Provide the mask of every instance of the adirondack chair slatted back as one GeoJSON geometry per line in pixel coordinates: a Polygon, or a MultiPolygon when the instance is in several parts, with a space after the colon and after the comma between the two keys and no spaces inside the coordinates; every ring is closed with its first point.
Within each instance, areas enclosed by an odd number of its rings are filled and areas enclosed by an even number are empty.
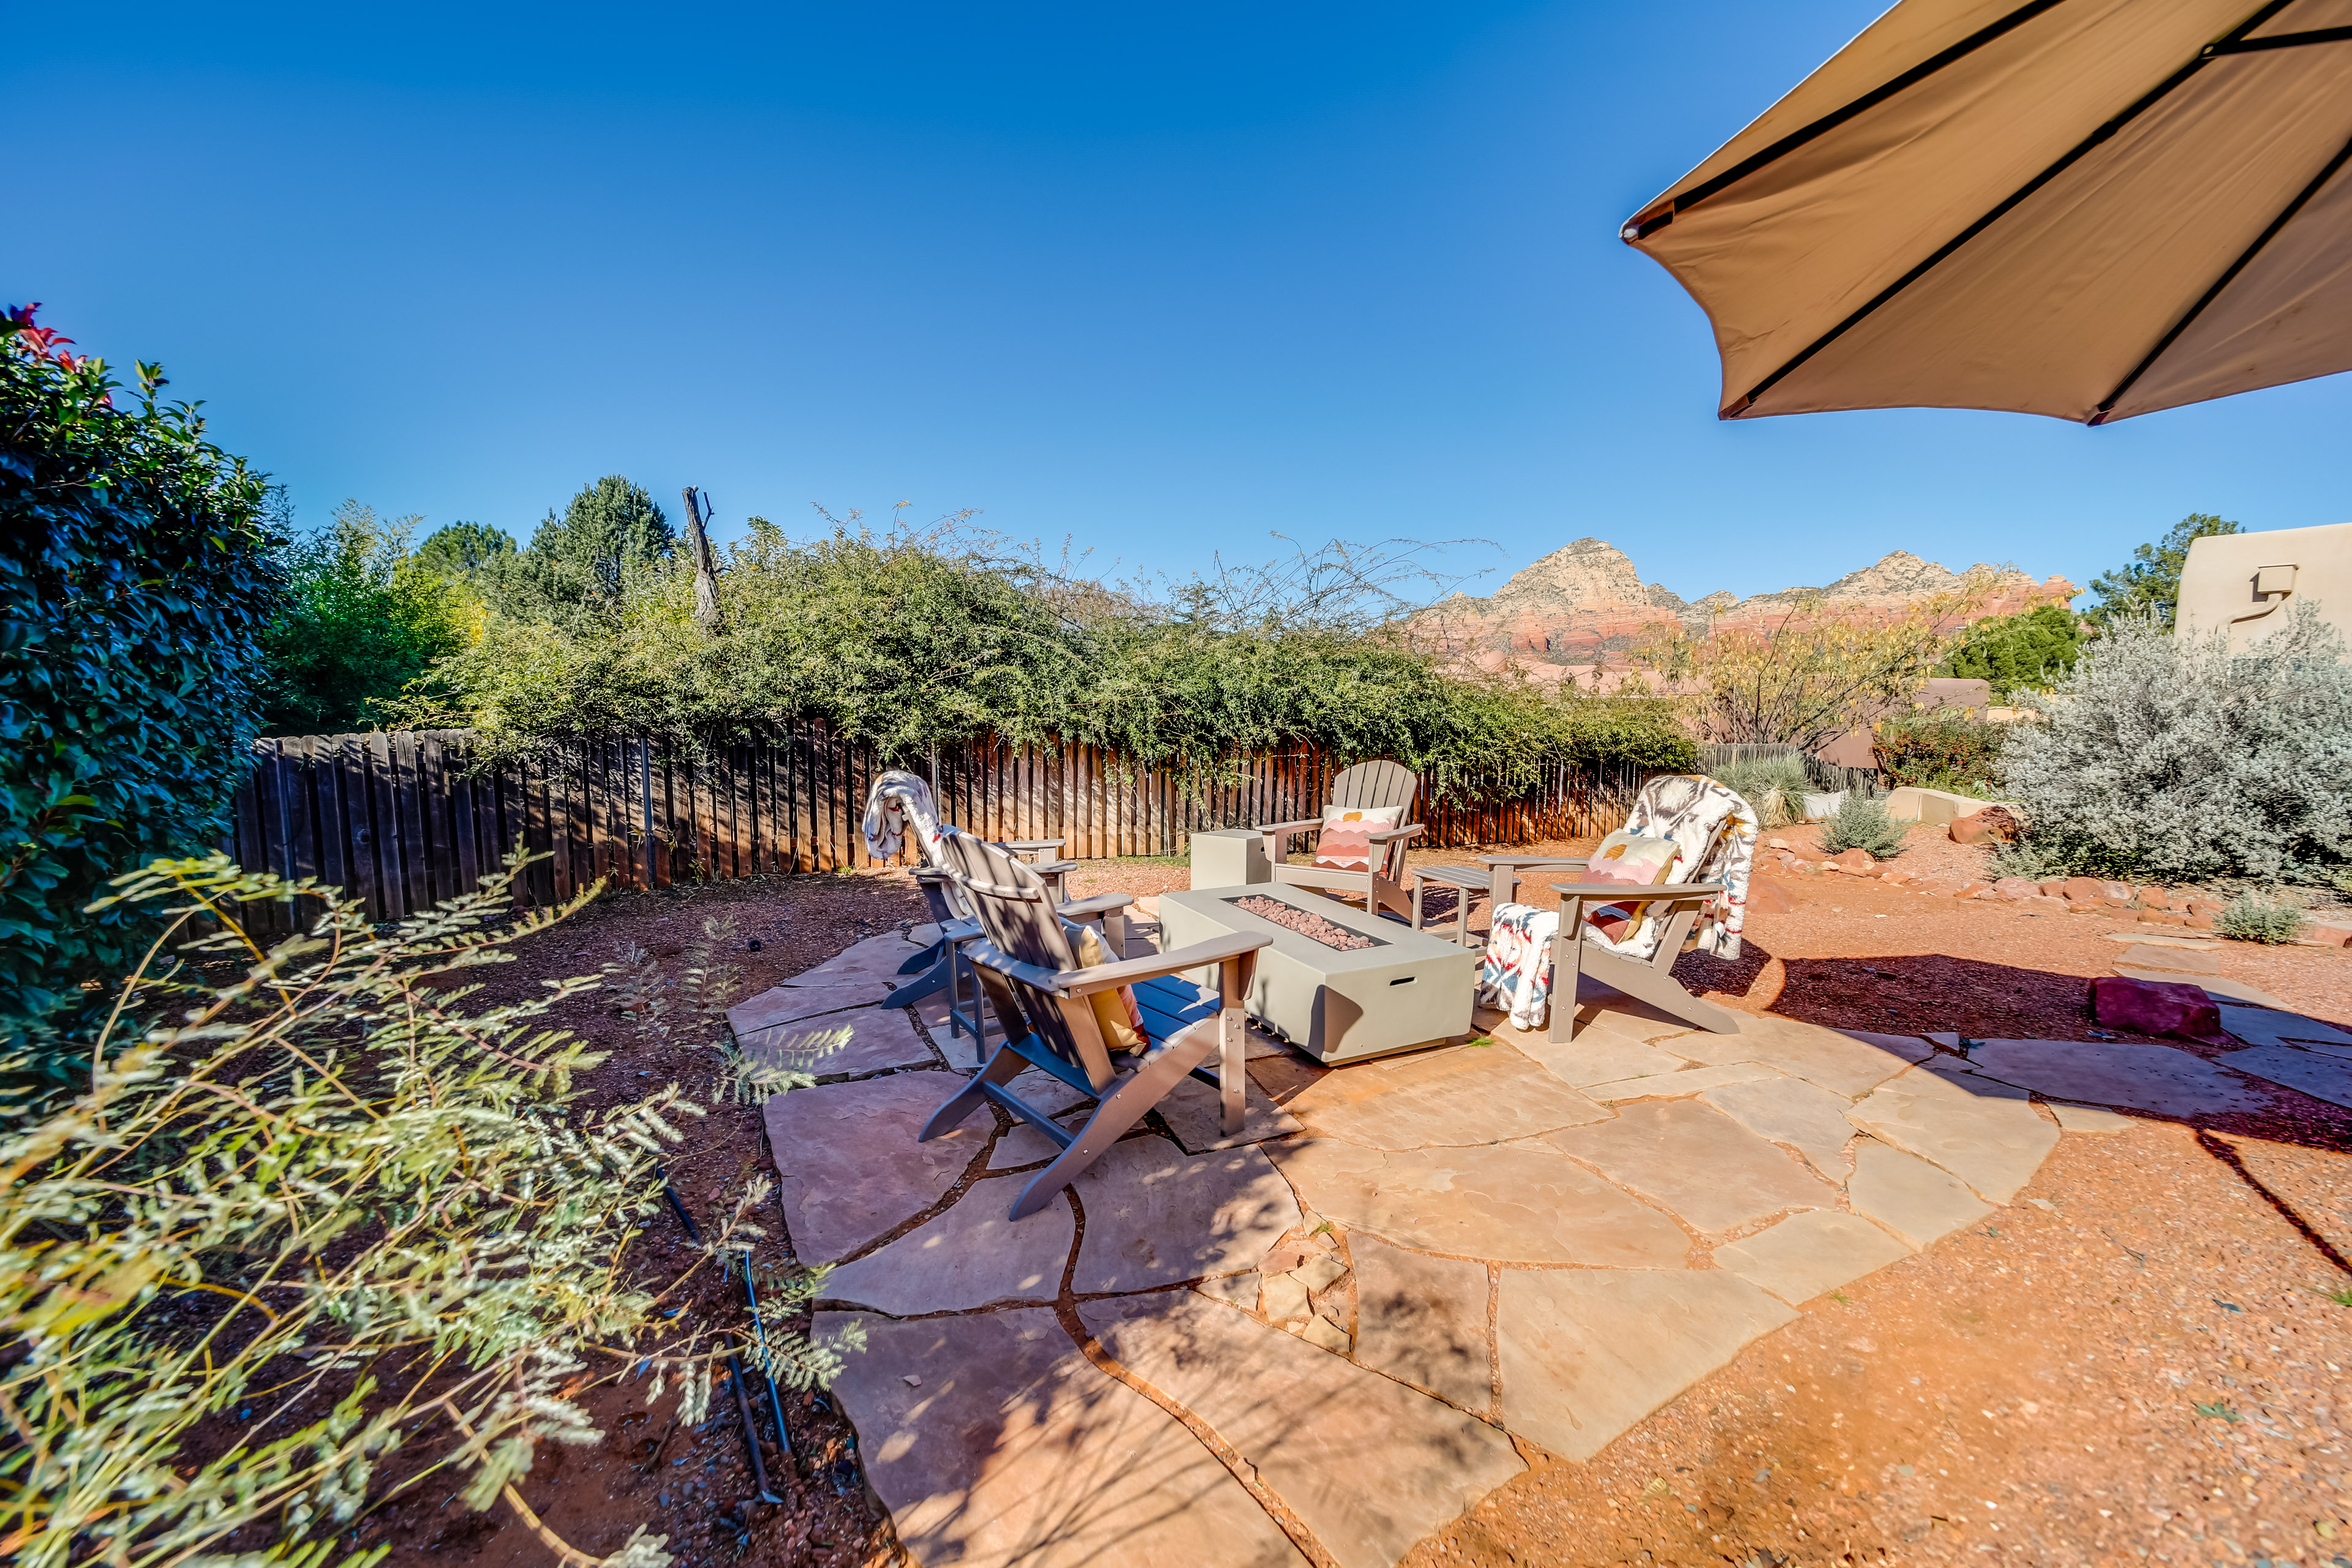
{"type": "MultiPolygon", "coordinates": [[[[946,826],[941,831],[941,851],[990,944],[1005,956],[1054,973],[1082,968],[1047,885],[1035,869],[1007,850],[946,826]]],[[[1097,1090],[1114,1077],[1108,1053],[1089,1006],[1081,999],[1063,998],[983,965],[973,968],[1016,1045],[1045,1050],[1097,1090]],[[1014,1031],[1025,1025],[1028,1039],[1014,1031]]]]}
{"type": "MultiPolygon", "coordinates": [[[[1402,821],[1411,821],[1418,793],[1419,777],[1403,764],[1388,759],[1356,763],[1338,774],[1333,783],[1329,804],[1334,808],[1355,809],[1402,806],[1402,821]]],[[[1375,861],[1384,874],[1393,879],[1400,876],[1408,844],[1400,839],[1383,847],[1375,861]]]]}

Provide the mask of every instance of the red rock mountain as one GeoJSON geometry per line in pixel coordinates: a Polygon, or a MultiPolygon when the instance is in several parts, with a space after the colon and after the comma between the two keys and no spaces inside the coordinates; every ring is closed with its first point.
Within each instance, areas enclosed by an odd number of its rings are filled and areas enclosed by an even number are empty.
{"type": "Polygon", "coordinates": [[[1822,587],[1795,587],[1741,599],[1721,591],[1688,603],[1661,585],[1643,584],[1628,556],[1602,540],[1586,537],[1554,552],[1517,573],[1489,598],[1454,594],[1416,616],[1416,630],[1446,649],[1465,654],[1506,650],[1585,658],[1629,649],[1681,626],[1696,634],[1745,625],[1771,626],[1809,602],[1818,601],[1822,614],[1842,616],[1900,614],[1923,600],[1957,591],[1971,577],[1988,579],[1989,595],[1978,616],[2010,616],[2044,603],[2063,605],[2081,591],[2059,576],[2038,583],[2021,571],[1981,564],[1958,574],[1900,550],[1822,587]]]}

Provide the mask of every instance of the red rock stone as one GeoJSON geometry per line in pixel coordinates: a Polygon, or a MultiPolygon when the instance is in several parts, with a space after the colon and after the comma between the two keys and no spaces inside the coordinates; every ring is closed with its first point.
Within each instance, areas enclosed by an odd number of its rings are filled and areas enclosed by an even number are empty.
{"type": "MultiPolygon", "coordinates": [[[[2105,896],[2107,885],[2095,879],[2085,877],[2065,879],[2059,886],[2058,892],[2061,897],[2095,901],[2105,896]]],[[[2045,883],[2044,891],[2050,890],[2045,883]]]]}
{"type": "Polygon", "coordinates": [[[1997,879],[1991,886],[1991,891],[2005,899],[2021,899],[2040,896],[2041,889],[2032,880],[2020,877],[2005,877],[1997,879]]]}
{"type": "Polygon", "coordinates": [[[1994,842],[2013,842],[2019,837],[2019,825],[2014,816],[2003,807],[1992,805],[1952,822],[1947,830],[1951,840],[1961,844],[1976,844],[1994,842]]]}
{"type": "Polygon", "coordinates": [[[1862,874],[1870,872],[1877,863],[1867,852],[1855,847],[1831,858],[1829,862],[1850,873],[1862,874]]]}
{"type": "Polygon", "coordinates": [[[2064,900],[2037,894],[2033,896],[2016,900],[2021,908],[2031,912],[2044,914],[2061,914],[2073,912],[2076,906],[2064,900]]]}
{"type": "Polygon", "coordinates": [[[2216,898],[2200,896],[2191,898],[2179,907],[2191,917],[2192,921],[2201,918],[2208,920],[2216,915],[2225,907],[2224,901],[2216,898]]]}
{"type": "Polygon", "coordinates": [[[2169,899],[2166,889],[2160,887],[2149,886],[2139,889],[2138,900],[2142,908],[2160,910],[2170,909],[2169,899]]]}
{"type": "Polygon", "coordinates": [[[2119,976],[2101,976],[2091,982],[2090,1001],[2095,1018],[2104,1026],[2153,1036],[2168,1036],[2200,1041],[2219,1042],[2223,1037],[2218,1009],[2201,988],[2191,984],[2146,982],[2119,976]]]}
{"type": "Polygon", "coordinates": [[[2307,938],[2328,945],[2339,947],[2352,947],[2352,926],[2334,923],[2307,922],[2304,932],[2307,938]]]}
{"type": "Polygon", "coordinates": [[[1979,881],[1969,880],[1949,889],[1952,897],[1959,899],[1985,898],[1992,893],[1989,885],[1979,881]]]}
{"type": "Polygon", "coordinates": [[[2140,923],[2187,927],[2189,923],[2189,917],[2181,911],[2156,909],[2146,909],[2139,912],[2140,923]]]}
{"type": "Polygon", "coordinates": [[[2058,898],[2065,897],[2065,889],[2069,879],[2045,879],[2037,881],[2037,890],[2042,896],[2058,898]]]}

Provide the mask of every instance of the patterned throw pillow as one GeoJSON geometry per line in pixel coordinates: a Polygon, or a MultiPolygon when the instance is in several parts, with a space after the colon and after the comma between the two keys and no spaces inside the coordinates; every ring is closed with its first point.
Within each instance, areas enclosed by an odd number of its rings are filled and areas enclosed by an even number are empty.
{"type": "MultiPolygon", "coordinates": [[[[1114,1052],[1139,1052],[1148,1046],[1139,1008],[1131,987],[1123,986],[1115,990],[1095,993],[1087,998],[1108,1048],[1114,1052]]],[[[1096,927],[1066,921],[1062,923],[1080,967],[1090,968],[1117,961],[1096,927]]]]}
{"type": "Polygon", "coordinates": [[[1374,859],[1370,834],[1401,826],[1404,805],[1364,808],[1326,808],[1312,862],[1317,868],[1349,871],[1370,870],[1374,859]]]}
{"type": "MultiPolygon", "coordinates": [[[[1638,886],[1671,882],[1681,847],[1673,838],[1642,836],[1622,829],[1606,837],[1597,847],[1582,880],[1592,882],[1618,882],[1638,886]]],[[[1622,942],[1639,928],[1644,907],[1640,901],[1586,908],[1586,921],[1612,943],[1622,942]]]]}

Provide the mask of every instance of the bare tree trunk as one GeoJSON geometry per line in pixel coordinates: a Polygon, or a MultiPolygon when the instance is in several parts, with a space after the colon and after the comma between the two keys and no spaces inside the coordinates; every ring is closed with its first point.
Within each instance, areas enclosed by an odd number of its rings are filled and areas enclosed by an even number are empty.
{"type": "Polygon", "coordinates": [[[707,500],[699,497],[696,487],[687,485],[682,491],[686,508],[688,541],[696,565],[694,617],[698,624],[714,632],[723,629],[723,616],[719,601],[714,558],[705,527],[710,510],[707,500]]]}

